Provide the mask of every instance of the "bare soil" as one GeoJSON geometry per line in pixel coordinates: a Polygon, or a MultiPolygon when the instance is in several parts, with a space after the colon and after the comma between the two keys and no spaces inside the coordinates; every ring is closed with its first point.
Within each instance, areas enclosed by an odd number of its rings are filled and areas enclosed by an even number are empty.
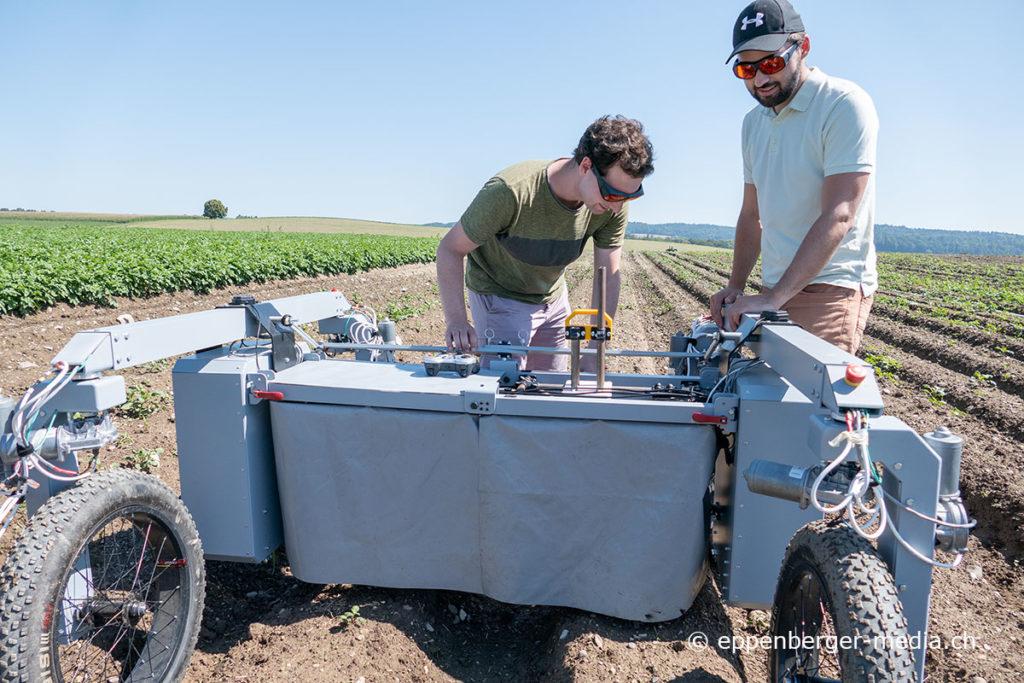
{"type": "MultiPolygon", "coordinates": [[[[700,631],[713,643],[722,635],[756,635],[767,631],[767,614],[723,606],[712,576],[686,615],[661,624],[638,624],[564,608],[511,606],[476,595],[441,591],[384,589],[363,586],[306,584],[292,577],[283,550],[262,566],[209,561],[207,599],[200,639],[186,678],[190,681],[454,681],[531,680],[558,681],[758,681],[766,679],[765,652],[693,647],[686,639],[700,631]],[[345,617],[357,606],[361,619],[345,617]]],[[[883,314],[874,317],[860,354],[883,353],[902,362],[897,379],[883,381],[888,411],[922,432],[944,423],[965,439],[962,487],[970,514],[980,520],[967,558],[957,570],[935,570],[930,630],[941,637],[943,645],[928,652],[929,681],[1017,681],[1024,666],[1024,574],[1020,564],[1024,538],[1024,454],[1019,362],[1004,366],[1013,379],[998,387],[972,376],[971,367],[1002,368],[1003,359],[968,336],[953,338],[921,325],[913,329],[883,314]],[[929,400],[924,384],[943,386],[945,403],[929,400]]],[[[212,308],[240,292],[223,290],[206,295],[175,293],[143,300],[119,300],[117,309],[59,306],[26,318],[0,318],[0,394],[18,396],[47,369],[49,360],[78,331],[114,323],[124,313],[138,320],[212,308]]],[[[694,282],[682,284],[641,255],[626,256],[624,286],[615,326],[618,347],[664,350],[671,335],[705,312],[707,297],[725,278],[708,268],[694,282]]],[[[432,263],[346,276],[310,278],[253,285],[244,291],[265,299],[336,288],[353,300],[383,312],[400,301],[410,316],[397,323],[404,343],[439,345],[444,335],[432,263]]],[[[159,411],[145,419],[117,418],[123,440],[103,453],[103,462],[114,467],[134,450],[164,449],[156,474],[176,489],[178,483],[169,362],[125,371],[126,382],[170,395],[159,411]]],[[[573,303],[583,305],[589,296],[590,268],[579,264],[570,273],[573,303]]],[[[614,357],[610,371],[661,372],[658,360],[614,357]]],[[[24,520],[17,520],[0,547],[4,555],[24,520]]]]}

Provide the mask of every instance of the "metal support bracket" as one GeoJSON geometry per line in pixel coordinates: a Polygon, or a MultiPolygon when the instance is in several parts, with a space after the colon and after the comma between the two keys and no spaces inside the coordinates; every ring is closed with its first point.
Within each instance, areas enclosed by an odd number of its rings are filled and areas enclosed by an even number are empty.
{"type": "Polygon", "coordinates": [[[487,390],[482,389],[466,390],[462,392],[465,412],[470,414],[483,415],[493,414],[495,410],[496,393],[493,389],[487,390]]]}

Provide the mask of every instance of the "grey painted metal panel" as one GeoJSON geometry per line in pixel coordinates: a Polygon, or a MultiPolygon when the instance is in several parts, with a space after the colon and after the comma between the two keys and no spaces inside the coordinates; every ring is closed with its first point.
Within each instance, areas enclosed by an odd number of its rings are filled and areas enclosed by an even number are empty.
{"type": "MultiPolygon", "coordinates": [[[[885,465],[884,485],[887,491],[919,512],[935,517],[937,511],[941,461],[924,439],[903,422],[893,417],[886,416],[872,420],[870,431],[870,450],[872,459],[885,465]]],[[[908,625],[908,632],[919,646],[915,648],[915,660],[920,681],[924,679],[928,618],[932,584],[932,567],[914,556],[900,545],[890,533],[885,533],[877,546],[892,570],[908,625]]],[[[935,545],[935,525],[889,503],[890,524],[895,524],[903,538],[925,557],[932,557],[935,545]]]]}
{"type": "Polygon", "coordinates": [[[65,387],[42,407],[39,418],[44,420],[52,410],[70,413],[79,412],[97,412],[104,411],[124,403],[126,399],[125,379],[120,376],[106,376],[93,379],[73,381],[65,387]]]}
{"type": "Polygon", "coordinates": [[[731,543],[718,549],[723,567],[723,597],[728,603],[750,608],[767,609],[773,601],[778,574],[790,539],[801,526],[822,516],[814,509],[802,510],[794,503],[750,492],[741,476],[752,460],[763,459],[800,466],[819,464],[820,455],[809,448],[807,434],[812,413],[820,408],[769,369],[760,368],[743,375],[737,382],[740,397],[738,427],[736,434],[734,480],[731,489],[731,518],[726,522],[732,533],[731,543]]]}
{"type": "Polygon", "coordinates": [[[864,365],[860,359],[824,341],[799,327],[790,325],[775,325],[766,323],[759,330],[760,339],[749,344],[750,348],[781,376],[805,396],[831,410],[841,407],[881,410],[882,402],[873,374],[869,375],[862,385],[856,389],[846,384],[841,378],[848,364],[864,365]]]}
{"type": "MultiPolygon", "coordinates": [[[[251,562],[260,562],[280,545],[282,537],[268,405],[264,402],[251,406],[247,399],[247,375],[257,371],[257,351],[249,347],[227,357],[219,353],[180,359],[174,367],[173,376],[177,441],[182,498],[195,520],[206,554],[209,558],[251,562]]],[[[269,362],[265,347],[258,364],[264,369],[269,362]]]]}
{"type": "Polygon", "coordinates": [[[72,338],[51,361],[52,364],[63,360],[71,366],[84,365],[84,372],[89,374],[114,368],[114,360],[110,334],[102,331],[84,331],[76,333],[72,338]]]}

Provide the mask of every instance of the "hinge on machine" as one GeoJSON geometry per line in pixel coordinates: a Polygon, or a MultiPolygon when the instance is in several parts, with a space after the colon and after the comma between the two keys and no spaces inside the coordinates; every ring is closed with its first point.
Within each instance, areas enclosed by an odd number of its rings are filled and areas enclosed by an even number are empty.
{"type": "Polygon", "coordinates": [[[298,364],[301,360],[300,354],[295,344],[295,332],[291,329],[292,321],[291,315],[285,314],[280,316],[262,315],[257,304],[245,304],[245,308],[258,322],[261,327],[267,330],[271,340],[271,361],[272,369],[278,372],[298,364]]]}

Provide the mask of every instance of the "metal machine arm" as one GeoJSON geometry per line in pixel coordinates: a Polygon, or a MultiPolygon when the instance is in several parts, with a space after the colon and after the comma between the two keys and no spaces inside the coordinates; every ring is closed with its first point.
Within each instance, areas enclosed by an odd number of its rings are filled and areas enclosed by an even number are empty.
{"type": "Polygon", "coordinates": [[[83,366],[79,376],[89,377],[103,371],[116,370],[256,336],[261,327],[268,331],[269,318],[286,314],[291,316],[293,324],[314,322],[340,315],[350,307],[348,300],[339,292],[322,292],[250,304],[236,297],[231,304],[212,310],[101,328],[77,333],[51,362],[65,361],[69,366],[83,366]]]}

